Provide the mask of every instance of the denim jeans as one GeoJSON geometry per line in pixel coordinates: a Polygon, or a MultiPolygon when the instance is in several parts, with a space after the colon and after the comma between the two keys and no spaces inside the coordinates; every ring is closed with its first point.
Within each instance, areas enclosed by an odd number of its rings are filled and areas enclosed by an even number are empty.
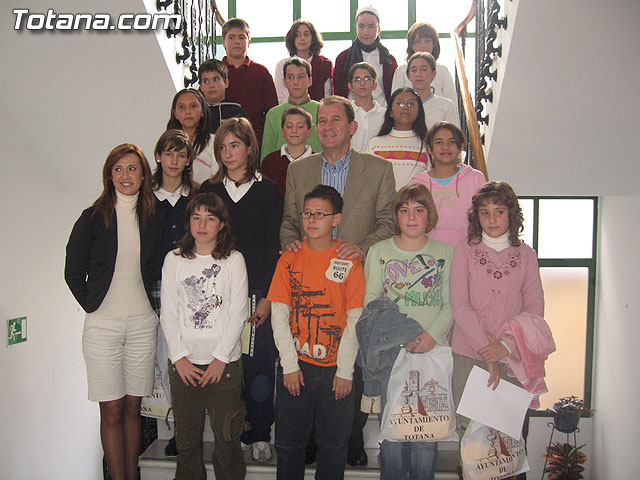
{"type": "Polygon", "coordinates": [[[346,463],[347,442],[351,429],[354,404],[354,396],[353,391],[346,397],[340,400],[335,400],[335,394],[332,390],[336,367],[323,367],[300,361],[299,363],[304,379],[299,396],[292,396],[284,386],[282,368],[278,367],[276,386],[276,433],[275,446],[277,454],[277,478],[281,480],[303,480],[305,465],[305,448],[312,428],[314,425],[318,451],[316,457],[316,480],[343,480],[346,463]]]}
{"type": "Polygon", "coordinates": [[[381,445],[380,454],[381,480],[395,480],[399,479],[420,480],[433,480],[434,476],[437,457],[437,442],[396,442],[384,440],[381,445]]]}
{"type": "MultiPolygon", "coordinates": [[[[242,362],[238,360],[227,365],[219,383],[210,384],[205,387],[185,385],[173,364],[168,368],[173,401],[173,407],[176,429],[176,443],[178,451],[177,466],[175,480],[206,480],[206,473],[203,461],[202,440],[205,417],[205,408],[208,412],[214,436],[213,466],[216,480],[240,480],[245,478],[245,465],[240,443],[240,437],[244,424],[245,408],[240,396],[242,379],[242,362]]],[[[208,365],[197,365],[205,371],[208,365]]]]}
{"type": "MultiPolygon", "coordinates": [[[[381,471],[380,480],[387,480],[406,479],[413,480],[434,480],[438,449],[438,442],[396,442],[384,440],[380,447],[380,465],[381,471]]],[[[382,402],[382,411],[379,415],[380,422],[386,405],[386,396],[387,384],[383,383],[384,386],[382,402]]]]}

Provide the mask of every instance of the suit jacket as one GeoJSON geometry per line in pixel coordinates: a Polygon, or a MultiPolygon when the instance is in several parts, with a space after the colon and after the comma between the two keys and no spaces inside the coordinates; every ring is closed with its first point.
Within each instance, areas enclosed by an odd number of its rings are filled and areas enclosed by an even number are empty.
{"type": "MultiPolygon", "coordinates": [[[[379,241],[391,237],[395,230],[391,215],[395,192],[395,181],[391,163],[377,156],[353,150],[345,187],[342,221],[338,227],[338,237],[347,242],[354,242],[366,253],[370,246],[379,241]]],[[[287,171],[286,190],[282,225],[280,231],[280,243],[283,248],[302,237],[300,214],[304,206],[304,195],[321,183],[322,154],[318,153],[291,163],[287,171]]]]}
{"type": "MultiPolygon", "coordinates": [[[[102,215],[93,213],[95,208],[91,207],[84,211],[74,226],[66,248],[65,280],[75,298],[88,314],[98,309],[108,292],[114,272],[118,245],[116,211],[112,214],[109,226],[105,225],[102,215]]],[[[151,291],[154,285],[160,278],[160,263],[156,259],[163,254],[160,230],[160,222],[158,217],[155,215],[148,219],[140,230],[140,252],[141,274],[147,296],[153,307],[154,303],[151,291]]]]}

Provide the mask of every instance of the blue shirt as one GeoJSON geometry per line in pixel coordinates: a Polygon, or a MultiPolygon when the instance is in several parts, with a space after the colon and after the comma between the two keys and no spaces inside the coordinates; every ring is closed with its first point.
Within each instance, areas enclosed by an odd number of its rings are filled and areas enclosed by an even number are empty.
{"type": "Polygon", "coordinates": [[[455,178],[461,170],[461,166],[458,166],[458,171],[453,175],[449,177],[445,178],[437,178],[431,177],[432,179],[441,185],[444,186],[448,185],[451,181],[451,180],[455,178]]]}
{"type": "MultiPolygon", "coordinates": [[[[334,165],[330,163],[325,159],[324,154],[322,156],[321,179],[321,184],[334,187],[340,194],[344,198],[344,194],[349,167],[352,154],[352,149],[350,148],[346,154],[334,165]]],[[[333,231],[333,237],[337,237],[337,227],[335,227],[333,231]]]]}

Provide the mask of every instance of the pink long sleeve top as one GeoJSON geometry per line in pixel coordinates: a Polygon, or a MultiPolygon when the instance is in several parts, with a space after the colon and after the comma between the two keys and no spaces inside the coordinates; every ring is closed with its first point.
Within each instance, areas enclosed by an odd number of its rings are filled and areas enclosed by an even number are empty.
{"type": "MultiPolygon", "coordinates": [[[[451,309],[454,320],[451,343],[453,352],[475,359],[480,359],[477,352],[489,343],[487,333],[497,338],[501,326],[523,312],[544,317],[544,299],[536,253],[532,248],[523,243],[516,247],[511,246],[499,252],[490,248],[483,243],[471,246],[464,242],[459,244],[455,250],[450,276],[451,309]]],[[[503,338],[513,355],[518,355],[517,346],[513,338],[503,338]]]]}
{"type": "Polygon", "coordinates": [[[486,181],[482,173],[467,165],[461,165],[461,169],[451,181],[445,186],[441,185],[425,171],[415,175],[409,183],[420,183],[425,185],[432,194],[438,214],[438,222],[434,229],[429,232],[429,237],[445,242],[455,248],[459,242],[466,240],[468,229],[468,213],[472,203],[472,198],[486,181]]]}

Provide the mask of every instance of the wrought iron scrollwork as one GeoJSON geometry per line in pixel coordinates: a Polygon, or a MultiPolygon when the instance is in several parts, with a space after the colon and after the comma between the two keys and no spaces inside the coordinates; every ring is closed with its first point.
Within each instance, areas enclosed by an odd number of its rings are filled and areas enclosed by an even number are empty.
{"type": "Polygon", "coordinates": [[[501,7],[498,0],[476,0],[476,30],[477,34],[476,51],[476,111],[479,123],[489,124],[489,115],[481,115],[484,111],[484,102],[492,103],[493,99],[493,91],[491,84],[498,80],[498,71],[495,65],[495,59],[502,56],[502,44],[496,44],[498,37],[497,31],[501,28],[506,28],[508,24],[506,15],[500,19],[499,15],[501,7]]]}
{"type": "Polygon", "coordinates": [[[184,64],[188,69],[190,75],[184,77],[184,88],[197,84],[197,73],[199,65],[207,59],[214,58],[216,51],[216,2],[209,0],[156,0],[156,6],[158,10],[167,10],[173,5],[173,12],[182,16],[183,20],[180,28],[167,29],[166,33],[169,38],[180,35],[182,39],[181,46],[183,52],[176,52],[175,59],[177,64],[184,64]]]}

